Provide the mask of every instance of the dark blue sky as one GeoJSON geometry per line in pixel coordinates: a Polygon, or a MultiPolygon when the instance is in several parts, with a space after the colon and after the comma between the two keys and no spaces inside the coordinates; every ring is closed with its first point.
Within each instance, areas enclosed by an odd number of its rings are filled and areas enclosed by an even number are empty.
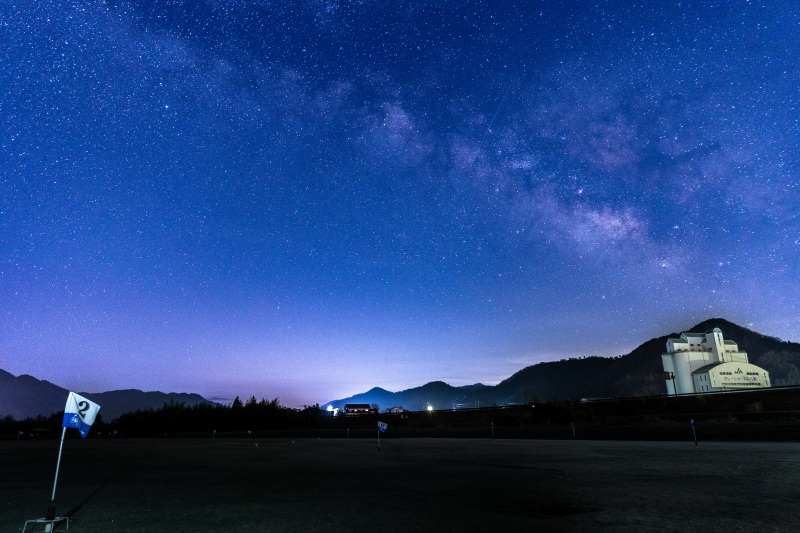
{"type": "Polygon", "coordinates": [[[721,317],[786,340],[800,341],[798,266],[800,262],[800,2],[663,2],[288,1],[56,2],[0,2],[0,368],[88,392],[125,388],[196,392],[210,398],[277,397],[287,406],[323,402],[379,386],[395,391],[440,379],[454,385],[495,383],[529,364],[566,357],[623,354],[652,337],[687,328],[706,318],[721,317]]]}

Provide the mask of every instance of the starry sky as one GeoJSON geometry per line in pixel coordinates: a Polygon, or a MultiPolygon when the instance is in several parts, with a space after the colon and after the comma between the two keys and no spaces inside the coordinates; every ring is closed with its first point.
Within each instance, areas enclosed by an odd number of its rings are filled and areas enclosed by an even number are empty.
{"type": "Polygon", "coordinates": [[[652,337],[687,329],[706,318],[721,317],[783,340],[800,341],[800,1],[734,1],[718,2],[390,0],[1,1],[0,19],[0,368],[87,393],[129,388],[194,393],[229,403],[234,396],[278,399],[286,406],[322,403],[377,387],[397,391],[440,379],[452,385],[494,384],[530,364],[569,357],[622,355],[652,337]]]}

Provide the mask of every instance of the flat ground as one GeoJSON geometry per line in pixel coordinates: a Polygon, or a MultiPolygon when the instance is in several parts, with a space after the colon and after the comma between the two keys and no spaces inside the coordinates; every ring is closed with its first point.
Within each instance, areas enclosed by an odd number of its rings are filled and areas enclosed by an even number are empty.
{"type": "MultiPolygon", "coordinates": [[[[66,440],[56,497],[58,514],[72,516],[70,531],[85,533],[116,531],[145,532],[263,531],[267,532],[520,531],[797,531],[800,525],[800,445],[793,443],[744,443],[640,442],[448,439],[382,439],[382,453],[377,453],[377,440],[357,439],[106,439],[66,440]]],[[[25,520],[43,516],[51,492],[59,441],[0,441],[0,532],[20,531],[25,520]]]]}

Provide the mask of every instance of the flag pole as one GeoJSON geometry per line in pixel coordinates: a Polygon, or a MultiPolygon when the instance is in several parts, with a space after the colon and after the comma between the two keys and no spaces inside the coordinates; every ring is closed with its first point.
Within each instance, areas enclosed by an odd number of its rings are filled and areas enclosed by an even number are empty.
{"type": "Polygon", "coordinates": [[[48,504],[46,515],[46,520],[53,520],[55,517],[55,499],[57,483],[59,472],[65,434],[67,428],[65,425],[62,430],[62,434],[60,442],[55,476],[51,498],[48,504]]]}
{"type": "Polygon", "coordinates": [[[26,525],[32,523],[45,523],[45,532],[53,532],[55,523],[65,521],[69,529],[69,517],[55,517],[56,504],[55,498],[66,431],[68,427],[77,428],[83,438],[85,438],[98,413],[100,406],[81,396],[70,391],[66,403],[62,420],[62,431],[51,498],[48,503],[45,517],[27,521],[26,525]]]}

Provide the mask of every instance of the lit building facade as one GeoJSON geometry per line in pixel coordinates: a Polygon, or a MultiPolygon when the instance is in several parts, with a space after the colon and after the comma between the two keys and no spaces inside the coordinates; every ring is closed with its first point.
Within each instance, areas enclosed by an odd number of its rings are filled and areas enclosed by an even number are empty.
{"type": "Polygon", "coordinates": [[[678,339],[668,339],[666,345],[666,353],[661,355],[666,383],[667,394],[686,394],[755,388],[766,388],[771,386],[768,371],[749,363],[747,353],[739,351],[738,345],[730,340],[725,340],[719,327],[704,333],[683,332],[678,339]]]}

